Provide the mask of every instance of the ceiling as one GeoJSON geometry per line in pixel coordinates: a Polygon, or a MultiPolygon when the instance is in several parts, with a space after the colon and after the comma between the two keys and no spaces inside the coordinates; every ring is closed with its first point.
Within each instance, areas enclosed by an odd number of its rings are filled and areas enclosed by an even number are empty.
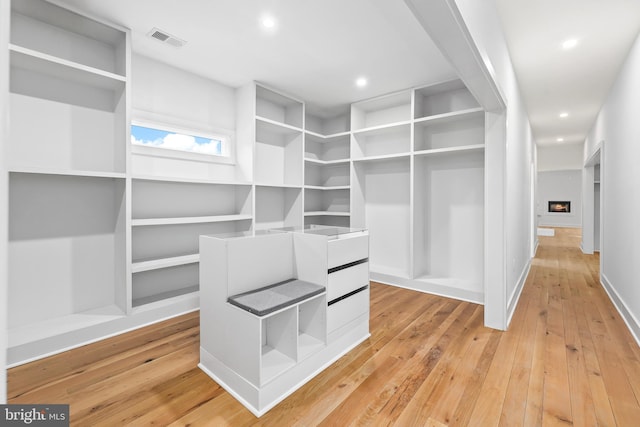
{"type": "MultiPolygon", "coordinates": [[[[233,87],[241,86],[253,80],[261,82],[302,99],[317,113],[326,115],[355,101],[414,86],[455,78],[455,72],[438,50],[402,0],[329,0],[315,1],[281,0],[57,0],[82,10],[132,29],[133,51],[233,87]],[[188,43],[178,50],[146,36],[154,26],[188,43]],[[273,29],[264,29],[260,20],[269,14],[277,23],[273,29]],[[369,80],[365,88],[356,87],[355,80],[362,75],[369,80]]],[[[640,28],[640,0],[496,0],[514,67],[530,118],[535,140],[539,145],[583,143],[628,52],[640,28]],[[578,42],[574,49],[563,50],[560,44],[568,38],[576,38],[578,42]],[[567,118],[559,118],[560,112],[568,112],[567,118]]]]}
{"type": "Polygon", "coordinates": [[[640,29],[640,0],[496,0],[515,71],[528,113],[536,142],[540,145],[583,143],[640,29]],[[577,45],[572,49],[564,50],[561,43],[572,38],[577,39],[577,45]],[[560,112],[568,112],[567,118],[559,118],[560,112]]]}
{"type": "Polygon", "coordinates": [[[300,98],[320,114],[325,114],[359,100],[423,84],[456,78],[456,74],[403,2],[383,0],[333,0],[311,1],[289,0],[109,0],[61,0],[57,1],[132,29],[132,49],[138,53],[212,79],[232,87],[238,87],[255,80],[300,98]],[[154,26],[188,43],[177,49],[146,36],[154,26]],[[277,22],[273,29],[265,29],[260,22],[267,14],[277,22]],[[369,79],[366,88],[356,87],[355,80],[362,75],[369,79]]]}

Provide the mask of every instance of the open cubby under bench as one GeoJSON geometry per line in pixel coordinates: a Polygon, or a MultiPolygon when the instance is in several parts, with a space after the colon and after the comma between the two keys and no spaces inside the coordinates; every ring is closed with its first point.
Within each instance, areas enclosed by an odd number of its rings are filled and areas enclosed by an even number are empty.
{"type": "Polygon", "coordinates": [[[247,311],[260,317],[262,317],[274,312],[291,306],[325,292],[325,287],[301,280],[293,278],[251,291],[232,296],[228,298],[228,302],[247,311]]]}

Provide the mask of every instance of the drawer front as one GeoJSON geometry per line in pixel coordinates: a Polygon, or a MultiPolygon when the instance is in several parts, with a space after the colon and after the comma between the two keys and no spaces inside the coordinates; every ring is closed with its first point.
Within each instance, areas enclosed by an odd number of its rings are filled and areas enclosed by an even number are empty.
{"type": "Polygon", "coordinates": [[[327,323],[328,333],[330,333],[369,311],[369,288],[364,290],[333,304],[328,307],[327,318],[327,323]]]}
{"type": "Polygon", "coordinates": [[[336,271],[328,275],[327,297],[328,301],[335,299],[364,286],[369,283],[369,263],[365,262],[354,266],[336,271]]]}
{"type": "Polygon", "coordinates": [[[368,235],[358,235],[353,237],[339,238],[328,242],[328,268],[331,268],[339,266],[363,259],[368,257],[369,248],[368,235]]]}

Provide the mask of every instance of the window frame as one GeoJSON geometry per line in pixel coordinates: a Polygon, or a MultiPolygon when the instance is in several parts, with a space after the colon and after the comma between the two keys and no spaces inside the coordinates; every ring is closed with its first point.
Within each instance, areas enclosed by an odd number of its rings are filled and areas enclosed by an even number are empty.
{"type": "Polygon", "coordinates": [[[219,164],[235,165],[235,141],[233,132],[226,130],[211,129],[206,130],[199,126],[186,125],[176,125],[163,120],[136,119],[132,119],[129,126],[129,144],[131,148],[131,154],[138,155],[208,163],[219,164]],[[222,154],[219,155],[184,151],[176,149],[164,148],[132,143],[133,136],[131,132],[131,126],[136,126],[159,130],[171,133],[175,133],[221,141],[222,154]]]}

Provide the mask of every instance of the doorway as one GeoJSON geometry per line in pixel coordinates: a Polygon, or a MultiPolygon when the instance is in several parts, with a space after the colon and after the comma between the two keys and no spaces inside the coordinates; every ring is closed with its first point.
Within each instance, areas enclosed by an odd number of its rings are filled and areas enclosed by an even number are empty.
{"type": "Polygon", "coordinates": [[[603,221],[602,203],[604,199],[603,184],[604,177],[603,164],[603,143],[601,142],[595,152],[585,163],[583,171],[583,221],[582,240],[581,247],[584,254],[591,254],[601,251],[601,246],[603,229],[602,225],[603,221]]]}

